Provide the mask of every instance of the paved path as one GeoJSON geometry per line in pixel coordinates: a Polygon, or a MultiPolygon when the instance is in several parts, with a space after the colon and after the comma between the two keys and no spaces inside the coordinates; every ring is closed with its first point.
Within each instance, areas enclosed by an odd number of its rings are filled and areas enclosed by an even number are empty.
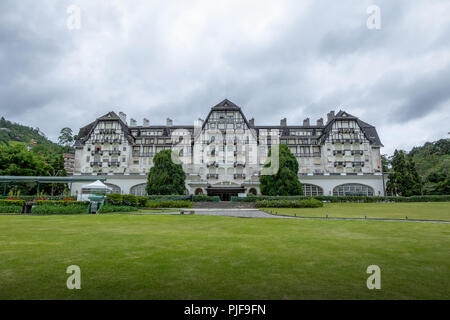
{"type": "MultiPolygon", "coordinates": [[[[327,220],[344,220],[359,221],[363,220],[376,221],[391,221],[414,222],[439,223],[450,223],[450,221],[430,220],[415,220],[411,219],[407,220],[403,219],[386,219],[370,218],[366,219],[362,218],[335,218],[331,217],[327,218],[323,217],[298,217],[278,215],[270,214],[257,209],[203,209],[191,208],[189,209],[181,209],[187,212],[194,212],[195,215],[225,216],[233,217],[246,218],[264,218],[287,219],[304,219],[327,220]]],[[[154,215],[180,215],[181,212],[175,211],[173,212],[159,212],[128,213],[131,214],[154,215]]]]}

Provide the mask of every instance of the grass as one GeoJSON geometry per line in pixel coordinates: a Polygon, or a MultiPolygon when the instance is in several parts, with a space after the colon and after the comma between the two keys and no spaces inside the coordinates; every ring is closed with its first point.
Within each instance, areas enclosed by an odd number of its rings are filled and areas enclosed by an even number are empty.
{"type": "Polygon", "coordinates": [[[351,218],[371,218],[394,219],[405,219],[408,215],[408,219],[427,220],[441,220],[450,221],[450,202],[419,202],[415,203],[325,203],[323,208],[264,208],[263,211],[275,213],[282,215],[305,217],[325,217],[328,213],[328,217],[351,218]]]}
{"type": "Polygon", "coordinates": [[[450,299],[450,224],[402,222],[269,219],[246,219],[212,216],[105,215],[0,216],[0,299],[450,299]],[[368,290],[366,268],[373,263],[381,267],[381,290],[368,290]],[[68,290],[66,268],[71,265],[78,265],[81,269],[81,290],[68,290]]]}

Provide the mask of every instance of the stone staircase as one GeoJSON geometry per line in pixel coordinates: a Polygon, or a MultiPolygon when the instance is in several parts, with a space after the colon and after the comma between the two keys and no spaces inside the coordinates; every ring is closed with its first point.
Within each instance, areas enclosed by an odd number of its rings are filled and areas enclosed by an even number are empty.
{"type": "Polygon", "coordinates": [[[204,209],[211,209],[209,208],[216,209],[244,209],[253,208],[255,207],[255,203],[251,202],[238,202],[224,201],[220,201],[218,202],[195,202],[193,206],[193,208],[204,209]]]}

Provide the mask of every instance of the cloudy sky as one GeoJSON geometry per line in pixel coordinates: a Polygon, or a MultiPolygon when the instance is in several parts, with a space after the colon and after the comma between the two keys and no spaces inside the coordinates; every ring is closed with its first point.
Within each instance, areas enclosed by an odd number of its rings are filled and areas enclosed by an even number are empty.
{"type": "Polygon", "coordinates": [[[447,137],[450,130],[450,0],[299,1],[231,0],[177,1],[70,0],[0,0],[0,115],[10,120],[39,128],[55,141],[62,127],[69,126],[75,131],[109,111],[122,111],[140,123],[145,116],[154,124],[164,124],[166,117],[172,118],[175,124],[191,124],[199,117],[205,118],[210,107],[227,98],[242,107],[247,118],[255,118],[256,124],[278,124],[281,118],[288,117],[288,124],[299,124],[308,116],[313,122],[331,110],[344,110],[376,126],[385,147],[382,152],[390,154],[396,148],[408,149],[425,142],[447,137]],[[371,4],[380,7],[381,29],[369,29],[366,22],[372,15],[366,11],[371,4]],[[72,4],[81,10],[80,30],[71,28],[75,11],[67,12],[72,4]]]}

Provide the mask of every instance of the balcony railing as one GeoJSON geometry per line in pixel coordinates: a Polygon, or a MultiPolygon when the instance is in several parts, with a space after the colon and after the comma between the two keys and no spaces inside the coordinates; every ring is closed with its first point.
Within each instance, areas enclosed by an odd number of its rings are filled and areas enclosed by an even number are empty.
{"type": "Polygon", "coordinates": [[[95,150],[91,151],[91,154],[92,156],[97,155],[103,156],[103,151],[101,150],[96,150],[94,151],[95,150]]]}
{"type": "Polygon", "coordinates": [[[120,166],[120,162],[118,161],[111,161],[107,164],[111,167],[118,167],[120,166]]]}
{"type": "Polygon", "coordinates": [[[234,179],[245,179],[246,175],[244,174],[234,174],[234,179]]]}
{"type": "Polygon", "coordinates": [[[352,150],[351,153],[351,155],[356,155],[354,154],[359,155],[363,155],[363,150],[352,150]]]}
{"type": "Polygon", "coordinates": [[[207,167],[210,168],[210,167],[214,167],[218,168],[219,166],[220,165],[216,162],[215,161],[207,163],[207,167]]]}
{"type": "Polygon", "coordinates": [[[362,143],[362,140],[360,139],[333,139],[330,141],[334,144],[335,143],[362,143]]]}
{"type": "Polygon", "coordinates": [[[244,167],[247,165],[243,162],[234,162],[234,167],[244,167]]]}
{"type": "Polygon", "coordinates": [[[114,129],[101,129],[99,130],[100,134],[116,134],[116,130],[114,129]]]}
{"type": "Polygon", "coordinates": [[[102,162],[100,161],[92,161],[94,162],[90,162],[90,166],[92,167],[97,166],[102,166],[102,162]]]}
{"type": "Polygon", "coordinates": [[[155,154],[151,153],[147,153],[136,151],[135,150],[132,154],[133,157],[151,157],[155,154]]]}
{"type": "Polygon", "coordinates": [[[109,151],[109,155],[120,155],[121,153],[121,151],[119,150],[109,150],[108,153],[109,151]]]}
{"type": "Polygon", "coordinates": [[[353,161],[352,164],[353,167],[358,166],[359,166],[363,167],[364,165],[364,161],[353,161]]]}
{"type": "Polygon", "coordinates": [[[219,177],[219,175],[217,174],[207,174],[207,179],[218,179],[219,177]]]}

